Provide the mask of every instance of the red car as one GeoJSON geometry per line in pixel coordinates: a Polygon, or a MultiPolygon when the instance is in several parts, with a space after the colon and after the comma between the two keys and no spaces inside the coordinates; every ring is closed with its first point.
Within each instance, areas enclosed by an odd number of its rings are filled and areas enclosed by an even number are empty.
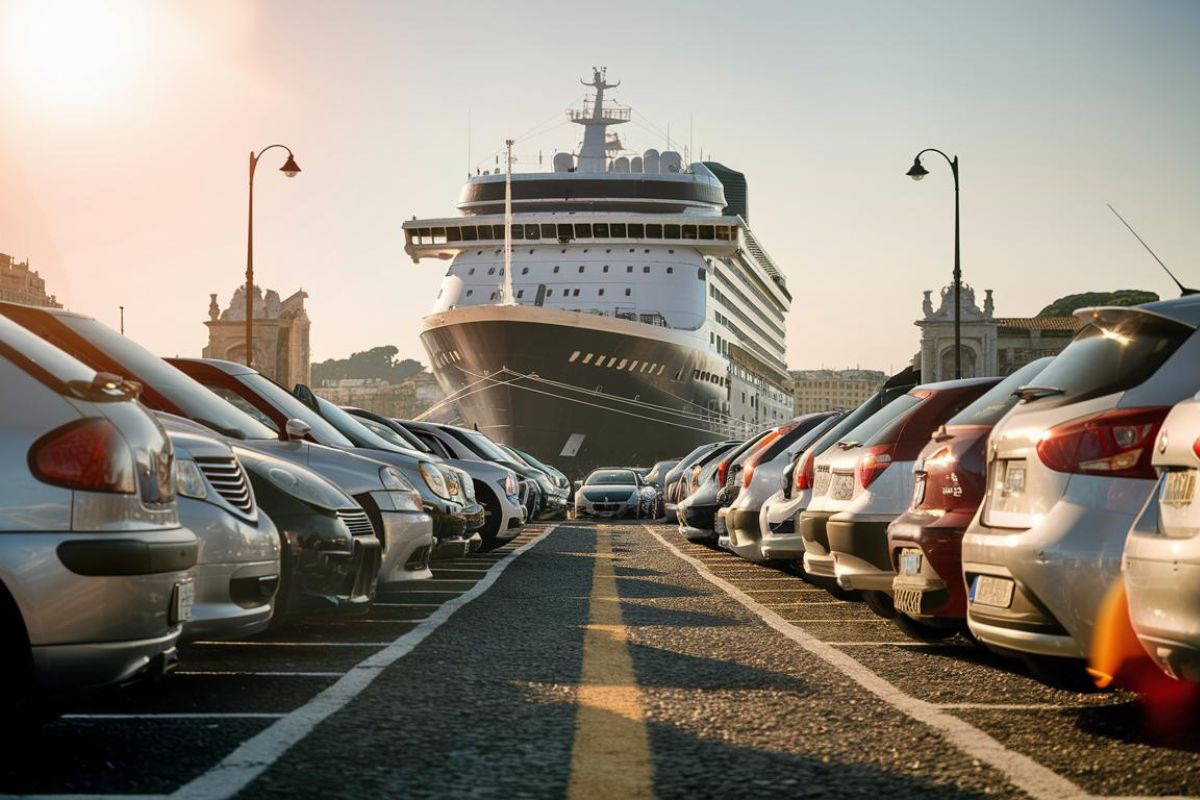
{"type": "MultiPolygon", "coordinates": [[[[924,623],[934,637],[939,631],[948,636],[966,629],[966,591],[961,569],[961,544],[963,536],[986,492],[986,447],[991,428],[1017,403],[1016,389],[1031,382],[1052,359],[1048,357],[1030,363],[994,386],[937,430],[914,464],[915,486],[912,507],[888,526],[888,549],[896,575],[892,583],[895,611],[924,623]]],[[[913,627],[900,617],[899,626],[912,636],[913,627]]]]}

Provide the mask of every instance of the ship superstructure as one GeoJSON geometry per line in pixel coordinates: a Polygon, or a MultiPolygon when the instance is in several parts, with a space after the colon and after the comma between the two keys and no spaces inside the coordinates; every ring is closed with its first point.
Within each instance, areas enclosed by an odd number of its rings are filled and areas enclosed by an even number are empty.
{"type": "Polygon", "coordinates": [[[631,119],[630,109],[605,100],[605,71],[596,69],[583,107],[568,110],[568,118],[585,129],[578,153],[557,152],[551,172],[481,174],[469,177],[458,200],[458,216],[405,222],[406,250],[415,262],[428,257],[451,261],[431,313],[422,322],[421,336],[437,379],[451,397],[461,419],[500,441],[512,443],[580,474],[597,465],[647,462],[687,451],[700,442],[739,435],[791,417],[792,401],[786,369],[785,318],[791,299],[783,276],[749,229],[746,181],[741,174],[713,161],[684,164],[679,152],[650,150],[630,156],[609,129],[631,119]],[[505,273],[505,246],[511,247],[512,275],[505,273]],[[511,299],[506,297],[505,277],[511,278],[511,299]]]}

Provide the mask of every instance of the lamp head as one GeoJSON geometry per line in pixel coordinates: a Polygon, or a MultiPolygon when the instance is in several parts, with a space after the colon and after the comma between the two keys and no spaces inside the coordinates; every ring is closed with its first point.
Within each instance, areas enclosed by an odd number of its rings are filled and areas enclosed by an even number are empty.
{"type": "Polygon", "coordinates": [[[919,157],[914,159],[912,167],[905,173],[914,180],[919,181],[929,173],[921,164],[919,157]]]}
{"type": "Polygon", "coordinates": [[[295,177],[301,170],[291,154],[289,153],[287,160],[280,170],[282,172],[289,178],[295,177]]]}

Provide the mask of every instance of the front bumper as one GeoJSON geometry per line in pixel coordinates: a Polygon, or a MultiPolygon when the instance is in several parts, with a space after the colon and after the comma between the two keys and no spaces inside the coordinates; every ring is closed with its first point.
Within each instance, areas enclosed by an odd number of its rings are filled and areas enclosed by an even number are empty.
{"type": "Polygon", "coordinates": [[[763,542],[759,525],[760,509],[748,509],[730,508],[726,514],[725,523],[729,542],[728,549],[745,559],[758,564],[768,560],[762,549],[763,542]]]}
{"type": "Polygon", "coordinates": [[[835,512],[806,511],[801,515],[800,526],[800,534],[804,545],[803,563],[806,572],[812,576],[835,578],[834,561],[830,552],[827,528],[828,522],[835,512]]]}
{"type": "Polygon", "coordinates": [[[966,617],[966,591],[962,576],[962,539],[975,511],[950,511],[939,517],[925,513],[910,511],[898,518],[888,527],[888,549],[893,568],[898,566],[898,552],[905,548],[920,549],[922,556],[919,574],[898,573],[893,582],[893,592],[899,606],[903,596],[906,614],[915,617],[933,617],[962,619],[966,617]]]}
{"type": "MultiPolygon", "coordinates": [[[[286,605],[290,614],[324,613],[343,611],[366,610],[374,598],[383,555],[380,540],[374,533],[351,535],[343,520],[325,514],[305,513],[278,515],[273,519],[286,540],[290,587],[286,605]]],[[[392,512],[380,512],[385,524],[392,512]]]]}
{"type": "Polygon", "coordinates": [[[689,540],[711,542],[716,542],[717,536],[715,529],[715,520],[718,507],[714,504],[697,505],[686,503],[678,506],[677,513],[681,530],[689,540]]]}
{"type": "Polygon", "coordinates": [[[1126,544],[1124,573],[1131,621],[1143,648],[1164,670],[1175,677],[1200,682],[1200,536],[1188,539],[1133,533],[1126,544]]]}
{"type": "Polygon", "coordinates": [[[887,526],[891,520],[857,516],[841,513],[830,518],[827,523],[827,538],[838,585],[844,589],[891,592],[894,574],[887,546],[887,526]]]}
{"type": "MultiPolygon", "coordinates": [[[[435,545],[432,519],[426,514],[419,512],[381,511],[384,530],[383,558],[377,581],[381,586],[407,581],[427,579],[433,577],[428,565],[435,545]]],[[[460,538],[460,546],[467,546],[467,539],[460,538]]]]}

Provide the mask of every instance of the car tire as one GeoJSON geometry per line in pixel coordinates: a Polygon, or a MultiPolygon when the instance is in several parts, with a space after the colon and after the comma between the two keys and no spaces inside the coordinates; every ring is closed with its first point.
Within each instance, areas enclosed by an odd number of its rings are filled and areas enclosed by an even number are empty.
{"type": "Polygon", "coordinates": [[[484,525],[479,531],[482,542],[478,552],[487,552],[493,550],[500,545],[499,538],[500,527],[503,520],[503,515],[498,500],[493,496],[487,493],[480,495],[477,490],[477,495],[482,496],[485,510],[485,520],[484,525]]]}
{"type": "Polygon", "coordinates": [[[879,591],[862,591],[861,595],[864,602],[875,614],[885,619],[895,620],[899,615],[895,609],[893,599],[891,595],[885,592],[879,591]]]}
{"type": "Polygon", "coordinates": [[[963,627],[958,620],[918,620],[901,613],[897,613],[891,620],[905,635],[917,641],[935,643],[952,638],[960,633],[963,627]]]}
{"type": "Polygon", "coordinates": [[[1080,659],[1033,655],[1026,654],[1021,657],[1026,669],[1034,678],[1051,687],[1081,693],[1093,693],[1099,691],[1094,681],[1087,671],[1087,662],[1080,659]]]}
{"type": "Polygon", "coordinates": [[[288,540],[285,534],[281,531],[279,535],[281,547],[280,556],[280,573],[278,586],[273,601],[272,617],[264,633],[272,633],[280,631],[290,623],[290,615],[291,594],[293,585],[292,564],[292,557],[288,540]]]}
{"type": "Polygon", "coordinates": [[[61,715],[61,710],[41,697],[36,688],[31,647],[25,627],[18,608],[4,587],[0,584],[0,651],[5,655],[0,660],[0,686],[4,687],[3,697],[0,701],[0,717],[4,720],[7,735],[19,735],[52,721],[61,715]]]}

